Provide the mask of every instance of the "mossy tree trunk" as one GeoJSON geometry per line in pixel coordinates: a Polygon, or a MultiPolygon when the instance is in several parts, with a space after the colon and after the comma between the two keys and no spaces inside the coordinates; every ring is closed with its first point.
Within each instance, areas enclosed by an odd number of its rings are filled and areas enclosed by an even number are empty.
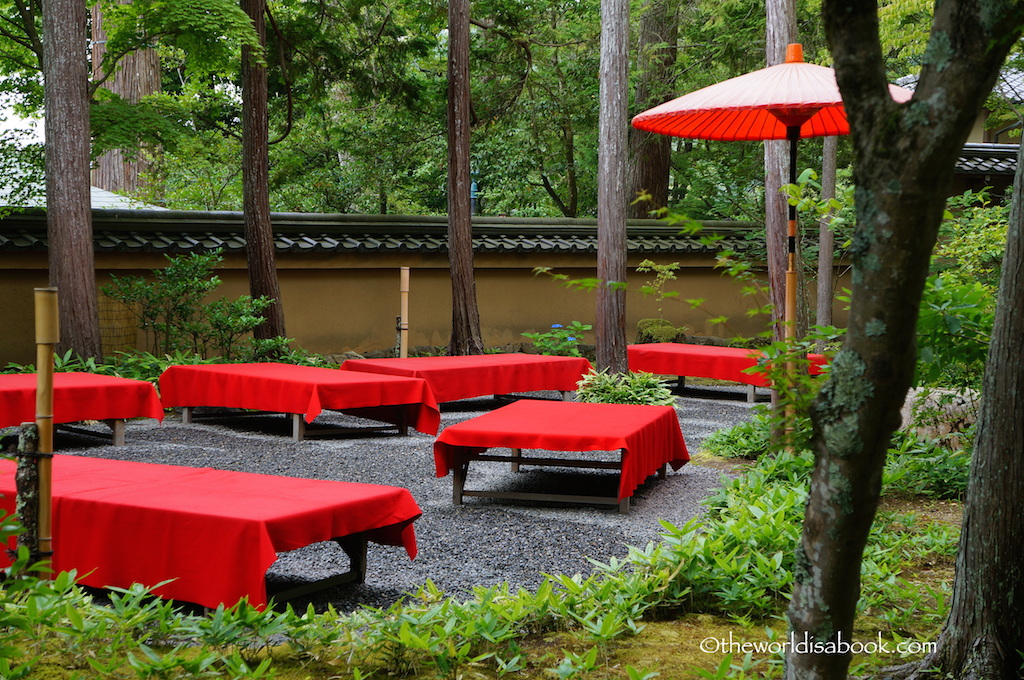
{"type": "MultiPolygon", "coordinates": [[[[868,0],[827,0],[823,6],[826,29],[852,132],[858,223],[851,250],[854,265],[851,308],[845,344],[833,362],[831,377],[812,406],[813,435],[812,444],[817,461],[812,477],[789,612],[790,627],[799,640],[805,635],[820,641],[851,640],[860,580],[861,557],[878,504],[883,466],[891,434],[899,424],[899,410],[911,381],[915,362],[915,328],[921,296],[956,157],[1024,20],[1024,4],[980,0],[949,0],[937,6],[929,49],[913,101],[897,106],[889,96],[878,30],[877,4],[868,0]]],[[[786,673],[787,678],[845,678],[850,659],[848,654],[798,654],[788,653],[786,673]]]]}

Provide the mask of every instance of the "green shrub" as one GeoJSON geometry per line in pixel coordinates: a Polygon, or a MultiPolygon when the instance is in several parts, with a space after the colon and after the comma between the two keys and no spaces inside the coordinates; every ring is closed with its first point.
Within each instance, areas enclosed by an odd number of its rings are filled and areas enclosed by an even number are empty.
{"type": "Polygon", "coordinates": [[[521,333],[525,337],[530,338],[538,352],[545,355],[576,356],[582,356],[580,348],[584,334],[592,329],[591,325],[574,321],[567,327],[561,324],[552,324],[550,330],[542,332],[535,332],[521,333]]]}
{"type": "Polygon", "coordinates": [[[664,380],[652,374],[643,372],[609,373],[605,371],[591,371],[580,380],[577,385],[576,399],[581,402],[598,403],[653,405],[675,405],[675,398],[664,380]]]}
{"type": "Polygon", "coordinates": [[[112,283],[102,287],[103,293],[112,299],[119,301],[135,314],[141,328],[151,340],[153,353],[157,355],[186,352],[207,358],[218,356],[229,361],[251,361],[272,357],[289,342],[283,338],[259,342],[248,336],[253,329],[265,320],[261,313],[274,301],[265,297],[254,298],[244,295],[232,300],[221,297],[206,303],[206,299],[222,282],[213,272],[222,259],[219,249],[205,253],[192,253],[181,256],[167,256],[168,266],[152,271],[151,277],[112,277],[112,283]]]}

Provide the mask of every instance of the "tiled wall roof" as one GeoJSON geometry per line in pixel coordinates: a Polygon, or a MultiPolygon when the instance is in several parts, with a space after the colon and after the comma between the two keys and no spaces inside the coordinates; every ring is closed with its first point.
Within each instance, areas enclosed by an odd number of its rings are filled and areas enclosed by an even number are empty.
{"type": "MultiPolygon", "coordinates": [[[[272,215],[277,252],[386,253],[393,252],[431,254],[447,252],[446,222],[444,217],[340,215],[277,213],[272,215]]],[[[242,213],[220,212],[105,210],[92,212],[96,252],[156,252],[179,253],[221,248],[227,253],[244,251],[242,213]]],[[[597,233],[596,220],[493,218],[474,218],[474,251],[481,253],[597,253],[597,233]]],[[[698,237],[679,235],[679,229],[653,220],[630,221],[627,231],[627,249],[635,254],[718,252],[723,246],[742,251],[750,245],[747,237],[756,225],[736,222],[706,222],[703,234],[716,233],[722,240],[714,245],[702,243],[698,237]]],[[[37,213],[10,216],[0,222],[0,251],[45,251],[47,246],[45,216],[37,213]]]]}

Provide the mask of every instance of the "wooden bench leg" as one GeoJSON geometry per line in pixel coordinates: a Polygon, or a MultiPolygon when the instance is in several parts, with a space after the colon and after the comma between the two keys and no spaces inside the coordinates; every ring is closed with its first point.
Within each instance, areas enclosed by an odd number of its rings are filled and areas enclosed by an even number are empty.
{"type": "Polygon", "coordinates": [[[756,399],[756,389],[754,385],[747,385],[747,403],[754,403],[756,399]]]}
{"type": "Polygon", "coordinates": [[[340,546],[350,559],[350,572],[355,583],[364,583],[367,569],[367,541],[365,537],[361,536],[349,536],[335,539],[340,546]]]}
{"type": "Polygon", "coordinates": [[[193,407],[187,406],[181,408],[181,419],[183,424],[191,424],[193,421],[193,407]]]}
{"type": "Polygon", "coordinates": [[[522,459],[522,452],[521,448],[512,448],[511,451],[512,455],[511,470],[513,472],[520,472],[520,462],[522,459]]]}
{"type": "Polygon", "coordinates": [[[125,427],[126,421],[123,419],[108,419],[103,422],[111,429],[112,433],[111,439],[114,446],[121,446],[125,445],[125,427]]]}
{"type": "Polygon", "coordinates": [[[620,500],[618,506],[620,514],[628,514],[630,507],[630,499],[631,498],[627,497],[620,500]]]}
{"type": "Polygon", "coordinates": [[[468,468],[468,460],[460,458],[455,464],[453,472],[453,505],[461,505],[463,501],[463,491],[468,468]]]}
{"type": "Polygon", "coordinates": [[[667,479],[668,469],[668,463],[664,463],[660,468],[658,473],[659,479],[663,480],[667,479]]]}
{"type": "Polygon", "coordinates": [[[292,413],[292,437],[294,441],[299,442],[304,441],[306,424],[302,414],[292,413]]]}

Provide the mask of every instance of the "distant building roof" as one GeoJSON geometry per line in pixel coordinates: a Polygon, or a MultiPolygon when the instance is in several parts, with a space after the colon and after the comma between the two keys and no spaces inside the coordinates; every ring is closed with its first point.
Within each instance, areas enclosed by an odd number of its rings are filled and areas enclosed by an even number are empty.
{"type": "MultiPolygon", "coordinates": [[[[426,254],[447,252],[447,221],[445,217],[423,216],[272,213],[277,252],[364,253],[412,252],[426,254]]],[[[222,248],[226,253],[244,252],[243,221],[241,212],[162,211],[109,209],[93,211],[94,244],[97,252],[152,252],[181,253],[222,248]]],[[[559,253],[597,253],[597,228],[595,219],[539,219],[474,217],[473,240],[475,252],[512,253],[540,252],[559,253]]],[[[717,252],[726,247],[739,251],[751,247],[748,237],[756,224],[736,222],[705,222],[702,235],[714,234],[722,240],[707,244],[698,237],[680,235],[680,228],[655,220],[630,221],[627,231],[628,252],[640,254],[717,252]]],[[[45,251],[47,247],[45,215],[38,211],[11,215],[0,222],[0,251],[45,251]]]]}
{"type": "MultiPolygon", "coordinates": [[[[143,202],[93,186],[90,186],[90,192],[91,208],[100,210],[119,209],[127,209],[166,210],[164,208],[143,202]]],[[[45,191],[41,187],[31,192],[37,198],[29,198],[19,202],[18,208],[45,208],[45,191]]],[[[9,205],[8,195],[4,188],[0,186],[0,205],[9,205]]]]}
{"type": "Polygon", "coordinates": [[[955,173],[965,175],[984,176],[1001,175],[1011,177],[1015,174],[1019,144],[973,143],[966,143],[956,164],[955,173]]]}

